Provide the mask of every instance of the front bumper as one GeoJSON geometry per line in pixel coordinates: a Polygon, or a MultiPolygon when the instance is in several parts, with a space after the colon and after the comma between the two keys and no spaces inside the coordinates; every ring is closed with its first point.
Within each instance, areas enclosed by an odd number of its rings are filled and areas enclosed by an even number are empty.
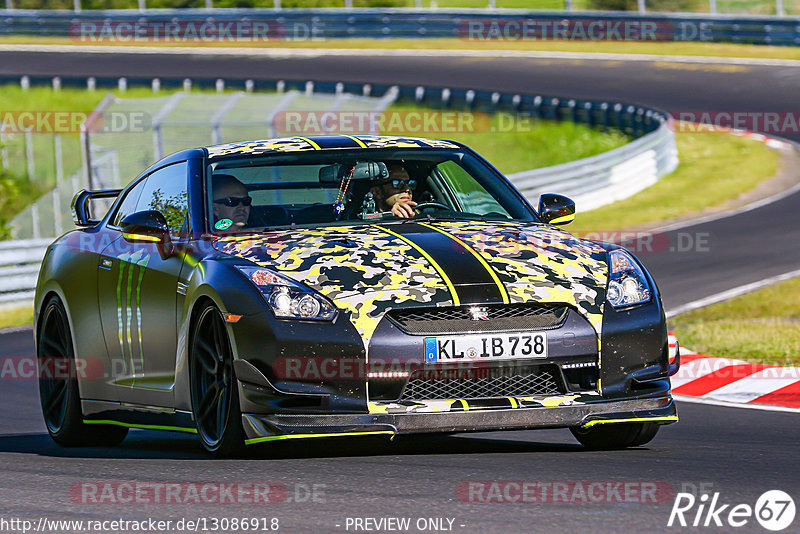
{"type": "Polygon", "coordinates": [[[438,411],[432,406],[390,412],[390,405],[371,405],[369,414],[243,414],[243,423],[247,444],[284,439],[360,435],[385,435],[393,437],[399,434],[469,432],[575,427],[609,423],[636,422],[654,422],[660,424],[677,422],[677,409],[669,393],[653,397],[607,400],[597,396],[595,400],[571,397],[534,399],[521,398],[509,403],[517,408],[471,408],[467,402],[451,401],[460,405],[460,410],[438,411]]]}

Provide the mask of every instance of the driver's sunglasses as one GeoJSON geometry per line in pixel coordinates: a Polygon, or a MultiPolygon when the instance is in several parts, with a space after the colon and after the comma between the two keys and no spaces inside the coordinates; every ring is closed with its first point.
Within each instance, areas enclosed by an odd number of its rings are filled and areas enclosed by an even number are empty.
{"type": "Polygon", "coordinates": [[[404,190],[408,188],[412,190],[416,188],[417,180],[413,179],[407,179],[409,180],[401,179],[393,179],[384,183],[391,184],[393,189],[398,190],[404,190]]]}
{"type": "Polygon", "coordinates": [[[252,203],[252,198],[248,196],[243,197],[226,197],[212,201],[215,203],[224,205],[228,207],[237,207],[240,203],[244,206],[250,206],[252,203]]]}

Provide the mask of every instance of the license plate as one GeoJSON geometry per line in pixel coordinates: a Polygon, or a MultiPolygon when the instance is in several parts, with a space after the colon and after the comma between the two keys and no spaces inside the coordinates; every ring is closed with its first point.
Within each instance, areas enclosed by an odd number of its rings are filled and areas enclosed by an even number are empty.
{"type": "Polygon", "coordinates": [[[442,336],[426,337],[424,341],[425,355],[425,362],[430,363],[447,361],[509,359],[526,358],[547,358],[547,340],[546,333],[532,332],[534,333],[520,333],[485,335],[442,336]]]}

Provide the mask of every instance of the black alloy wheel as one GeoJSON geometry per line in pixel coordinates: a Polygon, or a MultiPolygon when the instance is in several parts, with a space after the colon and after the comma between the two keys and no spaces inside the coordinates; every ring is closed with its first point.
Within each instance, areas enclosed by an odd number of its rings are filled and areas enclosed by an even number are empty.
{"type": "Polygon", "coordinates": [[[75,357],[69,324],[65,310],[59,298],[54,296],[47,300],[41,313],[40,326],[37,333],[37,366],[41,406],[44,420],[49,434],[56,443],[63,446],[115,445],[124,440],[128,432],[128,427],[108,425],[87,425],[83,421],[78,383],[78,371],[86,368],[77,364],[75,357]]]}
{"type": "Polygon", "coordinates": [[[220,456],[228,456],[239,452],[243,445],[244,435],[241,422],[241,414],[239,406],[238,387],[234,374],[232,353],[225,324],[221,314],[215,306],[209,305],[200,314],[195,324],[191,345],[190,362],[190,384],[193,415],[202,444],[208,451],[220,456]]]}

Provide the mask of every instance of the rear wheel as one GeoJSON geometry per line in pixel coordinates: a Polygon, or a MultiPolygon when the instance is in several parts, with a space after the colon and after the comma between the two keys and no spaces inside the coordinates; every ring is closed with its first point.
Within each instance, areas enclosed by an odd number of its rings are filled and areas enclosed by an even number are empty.
{"type": "Polygon", "coordinates": [[[237,383],[234,375],[232,352],[222,315],[215,306],[209,305],[201,312],[195,325],[192,337],[190,360],[190,384],[193,415],[202,444],[210,452],[219,456],[228,456],[236,454],[242,449],[244,442],[244,434],[242,426],[237,383]]]}
{"type": "Polygon", "coordinates": [[[127,436],[128,428],[106,425],[87,425],[83,423],[74,353],[70,331],[65,310],[59,299],[53,295],[45,304],[37,336],[37,362],[39,381],[40,398],[44,420],[49,434],[56,443],[65,446],[117,445],[127,436]]]}
{"type": "Polygon", "coordinates": [[[603,424],[588,428],[570,428],[575,437],[585,448],[593,450],[612,450],[643,445],[654,439],[660,425],[653,423],[645,422],[643,423],[625,423],[603,424]]]}

